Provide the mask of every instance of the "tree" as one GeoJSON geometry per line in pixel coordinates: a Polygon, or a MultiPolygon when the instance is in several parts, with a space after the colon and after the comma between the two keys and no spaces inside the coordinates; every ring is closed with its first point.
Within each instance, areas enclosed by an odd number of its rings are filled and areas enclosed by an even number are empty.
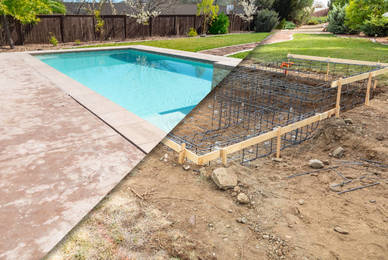
{"type": "Polygon", "coordinates": [[[273,7],[279,14],[280,18],[299,23],[301,18],[305,19],[305,16],[308,15],[308,14],[313,3],[313,0],[275,0],[273,7]]]}
{"type": "Polygon", "coordinates": [[[353,31],[357,32],[361,31],[364,24],[367,20],[371,19],[372,16],[381,17],[388,9],[388,0],[350,0],[348,5],[345,7],[346,12],[345,25],[349,27],[353,31]]]}
{"type": "Polygon", "coordinates": [[[61,2],[54,0],[0,0],[0,15],[2,16],[4,28],[6,35],[7,40],[11,48],[14,48],[14,42],[11,36],[7,16],[10,16],[23,24],[33,23],[39,21],[37,15],[41,14],[64,13],[67,11],[61,2]]]}
{"type": "MultiPolygon", "coordinates": [[[[129,16],[136,19],[136,23],[144,25],[149,25],[152,23],[152,19],[160,15],[162,11],[168,9],[176,3],[176,0],[152,0],[148,1],[140,0],[125,0],[126,5],[129,7],[129,16]]],[[[151,30],[149,34],[152,34],[151,30]]]]}
{"type": "Polygon", "coordinates": [[[239,0],[238,4],[242,7],[243,11],[243,13],[237,15],[245,21],[249,22],[253,20],[254,16],[256,13],[258,8],[256,4],[256,0],[239,0]]]}
{"type": "Polygon", "coordinates": [[[197,5],[197,16],[203,15],[204,19],[203,24],[203,31],[202,29],[203,34],[206,34],[207,30],[207,24],[217,17],[217,15],[219,11],[219,6],[215,4],[214,5],[214,0],[203,0],[198,4],[197,5]]]}

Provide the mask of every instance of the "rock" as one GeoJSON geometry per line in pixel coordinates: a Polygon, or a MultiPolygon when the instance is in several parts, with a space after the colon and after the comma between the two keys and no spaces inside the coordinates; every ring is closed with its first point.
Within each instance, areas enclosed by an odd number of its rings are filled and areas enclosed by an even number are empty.
{"type": "Polygon", "coordinates": [[[238,193],[237,192],[233,192],[230,194],[234,197],[238,195],[238,193]]]}
{"type": "Polygon", "coordinates": [[[247,223],[247,219],[244,217],[240,217],[242,218],[238,218],[237,217],[236,222],[240,223],[245,224],[247,223]]]}
{"type": "Polygon", "coordinates": [[[336,148],[332,153],[332,156],[336,158],[340,158],[344,155],[345,149],[341,147],[336,148]]]}
{"type": "Polygon", "coordinates": [[[186,171],[190,170],[191,166],[190,168],[190,165],[182,165],[182,168],[186,171]]]}
{"type": "Polygon", "coordinates": [[[263,235],[262,238],[265,239],[269,239],[269,235],[263,235]]]}
{"type": "Polygon", "coordinates": [[[318,169],[323,168],[324,166],[323,162],[317,159],[312,159],[309,161],[309,165],[311,168],[318,169]]]}
{"type": "Polygon", "coordinates": [[[340,192],[341,190],[340,186],[339,186],[336,184],[331,184],[330,186],[330,190],[334,192],[340,192]]]}
{"type": "Polygon", "coordinates": [[[385,139],[384,135],[381,134],[381,135],[376,136],[376,140],[381,141],[383,141],[385,139]]]}
{"type": "Polygon", "coordinates": [[[168,155],[166,152],[160,159],[160,161],[165,161],[166,163],[168,159],[168,155]]]}
{"type": "Polygon", "coordinates": [[[211,177],[214,182],[219,188],[224,190],[228,189],[233,188],[237,185],[237,176],[233,173],[231,169],[221,167],[216,169],[212,172],[212,173],[211,177]]]}
{"type": "Polygon", "coordinates": [[[272,157],[272,161],[277,162],[281,162],[284,160],[282,158],[278,158],[274,157],[273,159],[272,157]]]}
{"type": "Polygon", "coordinates": [[[250,200],[249,200],[248,196],[244,193],[239,193],[237,197],[237,201],[242,204],[246,204],[249,203],[250,200]]]}
{"type": "Polygon", "coordinates": [[[237,192],[237,193],[241,191],[241,188],[239,186],[235,186],[233,190],[235,191],[233,192],[237,192]]]}
{"type": "Polygon", "coordinates": [[[298,199],[298,203],[299,205],[303,205],[304,204],[304,200],[303,199],[300,199],[299,201],[298,199]]]}
{"type": "Polygon", "coordinates": [[[370,203],[376,203],[376,200],[369,200],[370,203]]]}
{"type": "Polygon", "coordinates": [[[197,216],[193,215],[189,218],[189,222],[193,227],[196,223],[196,217],[197,216]]]}
{"type": "Polygon", "coordinates": [[[351,118],[345,118],[344,121],[346,124],[353,124],[353,122],[351,118]]]}
{"type": "Polygon", "coordinates": [[[229,209],[228,212],[229,213],[233,213],[233,210],[229,209]]]}
{"type": "Polygon", "coordinates": [[[346,235],[350,233],[349,232],[345,230],[338,226],[337,225],[334,229],[334,231],[338,232],[338,233],[346,235]]]}
{"type": "Polygon", "coordinates": [[[207,176],[207,172],[205,167],[201,167],[199,170],[199,174],[202,176],[207,176]]]}

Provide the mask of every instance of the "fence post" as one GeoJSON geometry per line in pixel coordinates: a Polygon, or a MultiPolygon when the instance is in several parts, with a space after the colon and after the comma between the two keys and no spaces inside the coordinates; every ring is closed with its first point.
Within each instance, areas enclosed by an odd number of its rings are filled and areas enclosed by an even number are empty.
{"type": "Polygon", "coordinates": [[[365,105],[369,106],[367,105],[369,105],[370,97],[370,91],[372,80],[372,73],[369,73],[368,81],[367,86],[366,94],[365,99],[365,105]]]}
{"type": "Polygon", "coordinates": [[[150,38],[152,35],[152,29],[153,19],[154,18],[150,17],[149,22],[149,34],[150,38]]]}
{"type": "Polygon", "coordinates": [[[182,143],[180,153],[179,151],[178,162],[179,164],[183,164],[184,163],[186,148],[185,149],[186,145],[185,143],[182,143]]]}
{"type": "Polygon", "coordinates": [[[61,39],[63,43],[65,42],[64,35],[64,15],[61,15],[60,18],[60,29],[61,39]]]}
{"type": "Polygon", "coordinates": [[[280,159],[278,158],[280,158],[281,142],[281,133],[282,127],[279,127],[277,130],[277,141],[276,154],[276,158],[280,159]]]}
{"type": "Polygon", "coordinates": [[[342,79],[341,77],[338,81],[337,91],[336,106],[336,118],[339,118],[340,110],[341,93],[342,87],[342,79]]]}
{"type": "Polygon", "coordinates": [[[227,156],[226,149],[221,149],[220,152],[221,159],[224,166],[227,166],[227,156]]]}
{"type": "Polygon", "coordinates": [[[375,90],[377,86],[378,80],[375,79],[374,82],[373,90],[375,90]]]}
{"type": "Polygon", "coordinates": [[[127,15],[124,15],[124,39],[128,38],[127,37],[127,15]]]}
{"type": "Polygon", "coordinates": [[[328,57],[327,70],[325,80],[326,81],[328,81],[329,76],[330,64],[330,56],[328,57]]]}

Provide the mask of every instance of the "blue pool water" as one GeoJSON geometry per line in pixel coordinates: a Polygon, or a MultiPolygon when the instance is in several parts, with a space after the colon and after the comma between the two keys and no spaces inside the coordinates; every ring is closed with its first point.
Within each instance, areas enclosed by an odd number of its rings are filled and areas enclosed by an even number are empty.
{"type": "Polygon", "coordinates": [[[115,50],[113,51],[105,51],[38,55],[37,57],[42,61],[128,110],[162,129],[167,132],[173,129],[211,90],[213,71],[213,66],[209,64],[133,50],[115,50]]]}

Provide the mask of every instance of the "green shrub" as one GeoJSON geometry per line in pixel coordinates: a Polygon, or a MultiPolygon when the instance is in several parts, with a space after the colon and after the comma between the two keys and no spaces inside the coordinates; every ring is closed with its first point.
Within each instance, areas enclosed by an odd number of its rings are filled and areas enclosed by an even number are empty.
{"type": "Polygon", "coordinates": [[[290,30],[295,29],[296,27],[296,26],[293,22],[289,21],[286,21],[285,25],[284,25],[283,29],[290,30]]]}
{"type": "Polygon", "coordinates": [[[229,17],[223,13],[222,13],[219,15],[213,20],[209,29],[209,33],[212,34],[224,34],[228,33],[229,23],[230,25],[229,17]]]}
{"type": "Polygon", "coordinates": [[[325,23],[327,22],[328,18],[327,16],[322,16],[324,17],[311,17],[309,21],[306,23],[309,25],[315,25],[325,23]]]}
{"type": "Polygon", "coordinates": [[[198,34],[195,28],[191,27],[189,30],[189,32],[187,34],[188,37],[196,37],[198,34]]]}
{"type": "Polygon", "coordinates": [[[369,19],[365,21],[363,25],[362,24],[361,29],[366,35],[371,36],[375,36],[383,37],[388,36],[388,17],[387,17],[372,15],[369,19]]]}
{"type": "Polygon", "coordinates": [[[276,27],[276,29],[284,29],[286,23],[286,19],[284,17],[278,24],[276,27]]]}
{"type": "Polygon", "coordinates": [[[81,45],[81,41],[79,40],[75,40],[74,44],[77,45],[81,45]]]}
{"type": "Polygon", "coordinates": [[[272,10],[266,9],[262,9],[257,12],[257,16],[255,22],[255,31],[258,32],[269,32],[276,27],[279,21],[278,13],[272,10]]]}
{"type": "Polygon", "coordinates": [[[51,33],[50,32],[50,36],[49,40],[50,44],[52,44],[54,47],[58,45],[58,41],[56,37],[51,33]]]}
{"type": "Polygon", "coordinates": [[[348,5],[345,10],[346,14],[345,25],[353,31],[357,32],[362,31],[364,23],[368,20],[373,16],[381,17],[388,9],[388,0],[350,0],[348,5]]]}
{"type": "Polygon", "coordinates": [[[328,14],[328,21],[329,23],[327,29],[330,32],[337,34],[342,34],[350,32],[348,28],[345,24],[345,10],[346,6],[342,6],[333,4],[332,9],[328,14]]]}

